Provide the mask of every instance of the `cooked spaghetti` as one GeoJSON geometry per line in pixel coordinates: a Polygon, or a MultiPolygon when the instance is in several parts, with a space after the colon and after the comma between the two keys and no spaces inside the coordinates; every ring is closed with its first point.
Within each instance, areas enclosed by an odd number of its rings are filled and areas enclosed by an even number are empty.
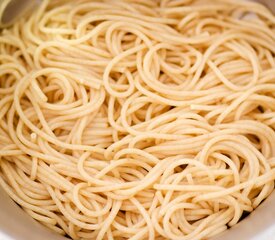
{"type": "Polygon", "coordinates": [[[13,200],[21,206],[30,216],[49,228],[73,239],[129,239],[134,240],[149,239],[194,240],[207,239],[238,223],[243,214],[253,211],[274,189],[275,165],[275,18],[265,7],[255,3],[236,0],[94,0],[47,0],[30,16],[17,22],[11,28],[1,29],[0,42],[0,184],[13,200]]]}

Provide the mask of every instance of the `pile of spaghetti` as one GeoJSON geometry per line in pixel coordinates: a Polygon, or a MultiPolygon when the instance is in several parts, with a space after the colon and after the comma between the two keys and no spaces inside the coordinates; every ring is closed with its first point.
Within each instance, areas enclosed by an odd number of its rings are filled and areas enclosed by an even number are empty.
{"type": "Polygon", "coordinates": [[[265,7],[255,3],[236,0],[78,0],[46,0],[33,14],[15,23],[12,27],[1,30],[0,39],[0,185],[29,215],[49,228],[75,239],[129,239],[134,240],[149,239],[194,240],[207,239],[236,224],[242,216],[254,210],[274,189],[275,163],[275,18],[265,7]]]}

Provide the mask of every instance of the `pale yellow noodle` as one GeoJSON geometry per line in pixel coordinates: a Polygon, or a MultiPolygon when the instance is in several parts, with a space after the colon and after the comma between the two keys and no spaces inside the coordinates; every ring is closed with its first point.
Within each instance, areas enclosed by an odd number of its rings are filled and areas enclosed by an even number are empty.
{"type": "Polygon", "coordinates": [[[239,222],[244,213],[251,212],[274,190],[275,170],[275,34],[275,17],[264,7],[254,2],[233,0],[75,0],[45,0],[33,14],[16,22],[13,26],[1,30],[0,37],[0,185],[30,216],[55,232],[76,239],[121,239],[142,240],[149,239],[198,240],[209,239],[239,222]]]}

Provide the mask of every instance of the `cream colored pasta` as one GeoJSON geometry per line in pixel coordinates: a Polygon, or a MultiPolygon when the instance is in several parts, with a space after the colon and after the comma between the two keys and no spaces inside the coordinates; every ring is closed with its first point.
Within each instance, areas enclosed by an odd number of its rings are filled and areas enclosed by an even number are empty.
{"type": "Polygon", "coordinates": [[[129,239],[133,240],[150,239],[197,240],[210,238],[239,222],[244,213],[252,212],[274,189],[275,165],[275,17],[264,7],[256,3],[236,0],[104,0],[46,0],[32,15],[17,22],[10,28],[2,29],[0,43],[0,184],[10,196],[16,202],[32,217],[52,230],[75,239],[129,239]]]}

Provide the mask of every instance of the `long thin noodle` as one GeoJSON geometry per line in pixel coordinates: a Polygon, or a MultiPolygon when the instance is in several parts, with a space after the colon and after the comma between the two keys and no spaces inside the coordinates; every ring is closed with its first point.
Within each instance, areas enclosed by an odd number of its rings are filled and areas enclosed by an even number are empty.
{"type": "Polygon", "coordinates": [[[75,239],[128,239],[135,240],[150,239],[192,240],[209,239],[239,222],[244,213],[251,212],[274,190],[275,167],[275,18],[265,7],[253,2],[233,0],[75,0],[45,0],[39,9],[30,16],[17,22],[12,27],[1,30],[0,40],[0,185],[30,216],[54,231],[75,239]]]}

